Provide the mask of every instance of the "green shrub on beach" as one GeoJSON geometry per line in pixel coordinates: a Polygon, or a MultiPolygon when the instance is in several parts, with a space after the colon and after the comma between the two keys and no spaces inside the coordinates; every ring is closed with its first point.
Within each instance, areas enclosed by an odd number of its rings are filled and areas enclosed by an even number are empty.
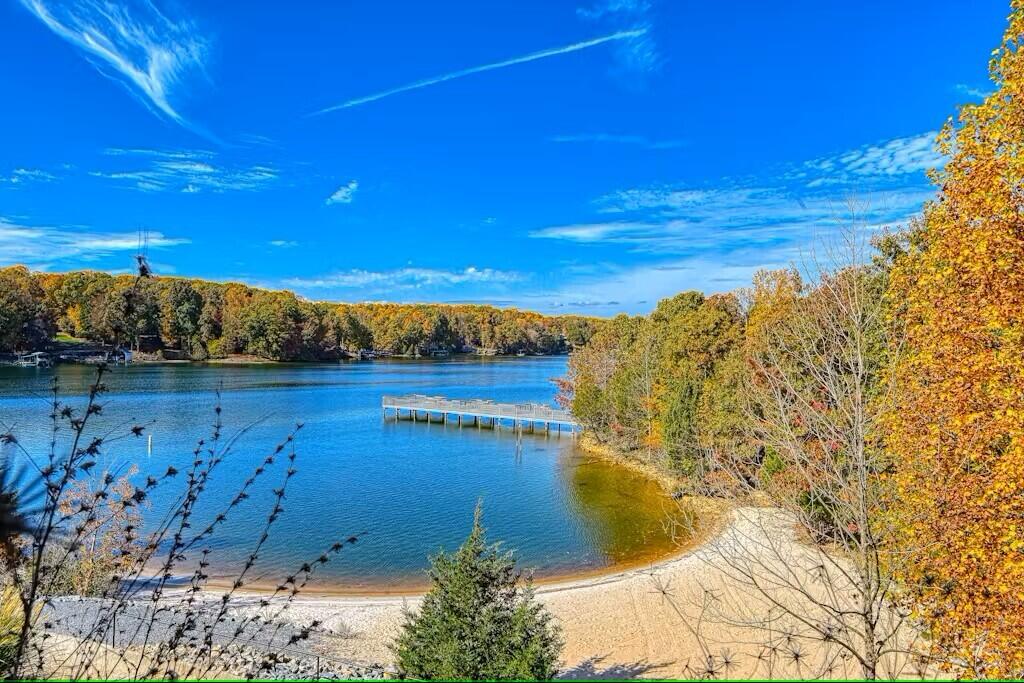
{"type": "Polygon", "coordinates": [[[394,645],[398,668],[404,676],[417,679],[478,680],[550,680],[555,676],[562,643],[559,632],[550,615],[534,598],[529,581],[524,586],[510,554],[500,552],[497,545],[487,545],[481,521],[482,509],[478,503],[471,533],[456,553],[450,555],[443,552],[431,559],[432,588],[425,596],[419,613],[407,612],[402,632],[394,645]]]}

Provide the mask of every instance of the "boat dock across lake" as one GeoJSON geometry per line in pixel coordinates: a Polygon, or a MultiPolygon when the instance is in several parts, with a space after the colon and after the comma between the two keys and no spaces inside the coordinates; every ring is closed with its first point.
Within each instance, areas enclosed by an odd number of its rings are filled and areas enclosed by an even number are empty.
{"type": "Polygon", "coordinates": [[[580,430],[580,426],[570,412],[535,403],[502,403],[481,399],[452,399],[444,397],[412,394],[408,395],[386,395],[382,397],[382,414],[384,419],[406,420],[430,422],[497,429],[503,426],[510,427],[518,431],[574,434],[580,430]]]}

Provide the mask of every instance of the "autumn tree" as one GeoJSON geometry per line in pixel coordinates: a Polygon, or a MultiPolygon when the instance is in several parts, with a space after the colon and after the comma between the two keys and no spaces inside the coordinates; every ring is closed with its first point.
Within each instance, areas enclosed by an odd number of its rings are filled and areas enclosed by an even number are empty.
{"type": "Polygon", "coordinates": [[[42,281],[44,292],[44,304],[58,328],[73,336],[85,336],[93,331],[91,324],[93,301],[98,290],[98,283],[112,280],[110,275],[93,271],[78,271],[64,274],[49,274],[42,281]]]}
{"type": "Polygon", "coordinates": [[[202,296],[188,280],[174,279],[162,288],[160,299],[160,314],[162,337],[173,346],[189,353],[200,347],[200,341],[198,337],[200,317],[202,313],[203,305],[202,296]]]}
{"type": "Polygon", "coordinates": [[[73,317],[76,324],[77,335],[89,339],[99,341],[105,340],[107,335],[106,314],[107,293],[114,285],[116,279],[106,274],[99,274],[86,280],[80,293],[69,302],[69,318],[73,317]]]}
{"type": "Polygon", "coordinates": [[[638,319],[631,326],[631,338],[619,360],[618,370],[610,380],[608,388],[614,414],[614,428],[617,436],[624,440],[629,447],[645,449],[649,454],[660,450],[663,443],[663,427],[661,397],[662,374],[660,360],[662,342],[657,325],[649,319],[638,319]]]}
{"type": "Polygon", "coordinates": [[[297,359],[301,344],[301,312],[298,300],[291,293],[269,292],[256,292],[250,304],[241,314],[241,325],[245,341],[244,352],[275,360],[297,359]]]}
{"type": "Polygon", "coordinates": [[[691,476],[701,476],[706,470],[706,463],[698,437],[703,416],[699,415],[702,396],[717,366],[743,338],[744,322],[738,299],[733,293],[706,297],[693,292],[688,292],[674,298],[675,306],[671,315],[667,315],[665,302],[661,302],[651,317],[656,321],[664,314],[663,369],[662,373],[664,441],[671,467],[675,470],[691,476]]]}
{"type": "Polygon", "coordinates": [[[222,336],[223,326],[224,288],[207,283],[200,283],[198,290],[202,298],[203,303],[198,322],[198,332],[199,338],[207,353],[211,352],[209,348],[211,343],[219,340],[222,336]]]}
{"type": "Polygon", "coordinates": [[[373,334],[364,320],[360,317],[359,313],[347,305],[337,307],[340,319],[342,344],[348,351],[356,351],[374,348],[373,334]]]}
{"type": "Polygon", "coordinates": [[[731,485],[729,478],[715,480],[715,473],[707,466],[726,457],[753,463],[762,463],[763,447],[752,434],[748,418],[745,391],[746,382],[749,376],[749,367],[743,346],[737,346],[715,365],[713,372],[703,386],[696,409],[696,439],[695,450],[706,470],[704,478],[699,484],[702,491],[718,494],[717,487],[731,485]]]}
{"type": "Polygon", "coordinates": [[[714,450],[716,470],[732,476],[732,490],[740,497],[751,493],[772,506],[773,513],[738,512],[756,532],[734,533],[726,544],[714,545],[709,561],[753,598],[713,606],[723,618],[750,626],[753,639],[769,635],[771,622],[785,623],[791,637],[855,663],[859,675],[868,679],[901,675],[912,668],[922,646],[900,602],[902,592],[898,579],[905,567],[908,547],[892,511],[891,458],[882,446],[882,420],[891,406],[892,390],[883,373],[891,355],[900,352],[899,332],[890,325],[883,295],[885,274],[872,265],[864,230],[853,226],[823,260],[810,259],[806,283],[786,270],[757,277],[744,352],[748,372],[739,378],[744,426],[726,425],[723,435],[746,431],[757,447],[714,450]],[[781,521],[805,541],[797,554],[776,526],[781,521]],[[749,610],[754,599],[763,611],[749,610]]]}
{"type": "Polygon", "coordinates": [[[899,480],[908,540],[921,549],[906,579],[919,590],[917,606],[938,644],[976,676],[1024,676],[1024,413],[1024,156],[1024,1],[1014,0],[1004,40],[991,59],[990,72],[996,89],[981,103],[962,107],[957,123],[948,122],[939,137],[939,149],[949,158],[944,169],[934,174],[940,196],[927,205],[917,245],[898,261],[889,292],[895,309],[905,322],[908,352],[894,370],[900,398],[891,414],[888,446],[899,461],[899,480]]]}
{"type": "Polygon", "coordinates": [[[581,317],[572,316],[568,318],[565,327],[565,334],[566,342],[572,348],[579,348],[585,345],[595,332],[595,326],[593,321],[589,319],[581,317]]]}
{"type": "Polygon", "coordinates": [[[564,407],[569,409],[594,438],[605,441],[611,436],[615,419],[609,395],[609,383],[617,371],[623,343],[623,330],[632,324],[627,316],[621,315],[600,327],[585,345],[573,351],[570,357],[566,376],[559,380],[558,402],[564,407]]]}
{"type": "Polygon", "coordinates": [[[143,338],[159,344],[160,318],[159,286],[152,282],[128,276],[97,278],[87,284],[82,294],[88,301],[88,318],[82,321],[84,334],[91,339],[117,345],[126,344],[139,349],[143,338]]]}
{"type": "Polygon", "coordinates": [[[48,339],[53,331],[53,322],[43,305],[43,289],[32,277],[26,268],[18,266],[0,269],[0,350],[11,350],[28,348],[48,339]]]}
{"type": "Polygon", "coordinates": [[[743,339],[744,314],[738,298],[731,294],[709,296],[691,290],[660,301],[654,311],[647,317],[618,316],[596,328],[589,342],[571,353],[568,376],[560,383],[563,404],[571,407],[578,420],[587,427],[590,436],[655,463],[676,474],[699,478],[706,471],[699,436],[701,397],[716,368],[743,339]]]}

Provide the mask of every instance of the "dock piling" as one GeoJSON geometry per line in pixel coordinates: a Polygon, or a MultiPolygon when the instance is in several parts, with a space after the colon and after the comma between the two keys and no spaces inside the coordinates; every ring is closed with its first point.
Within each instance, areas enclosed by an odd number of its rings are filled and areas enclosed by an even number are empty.
{"type": "Polygon", "coordinates": [[[386,420],[389,409],[393,411],[396,421],[400,420],[402,411],[408,411],[411,421],[418,422],[418,412],[423,411],[428,424],[433,421],[432,416],[439,412],[440,422],[447,425],[454,415],[454,422],[461,428],[470,418],[479,431],[487,420],[487,427],[500,432],[502,420],[508,421],[518,440],[529,427],[530,434],[538,434],[538,424],[545,434],[551,435],[553,426],[555,432],[560,435],[567,430],[574,436],[581,427],[570,412],[542,404],[532,403],[517,404],[503,403],[480,399],[467,400],[414,394],[397,396],[382,396],[382,412],[386,420]]]}

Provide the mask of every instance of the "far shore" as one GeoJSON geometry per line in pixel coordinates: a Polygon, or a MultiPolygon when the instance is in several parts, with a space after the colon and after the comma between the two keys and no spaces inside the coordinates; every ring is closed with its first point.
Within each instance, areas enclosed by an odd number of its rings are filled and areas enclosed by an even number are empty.
{"type": "Polygon", "coordinates": [[[452,358],[502,358],[541,357],[546,358],[564,356],[568,354],[528,354],[521,356],[517,354],[502,354],[467,352],[458,352],[440,356],[397,354],[383,355],[370,359],[363,359],[355,357],[350,357],[328,360],[274,360],[246,354],[234,354],[224,357],[197,360],[193,359],[179,360],[153,359],[141,359],[139,363],[168,363],[173,362],[219,364],[223,365],[266,364],[292,365],[297,364],[321,364],[328,365],[349,362],[365,362],[369,360],[390,360],[441,361],[452,358]]]}
{"type": "MultiPolygon", "coordinates": [[[[249,354],[232,354],[225,356],[203,358],[176,357],[179,353],[172,349],[166,357],[163,352],[133,352],[132,365],[177,364],[246,365],[280,365],[284,366],[302,364],[325,365],[336,365],[340,363],[359,362],[378,360],[421,361],[441,361],[453,358],[508,358],[541,357],[545,358],[566,356],[569,352],[553,353],[501,354],[484,351],[462,351],[447,353],[442,355],[380,354],[369,356],[350,354],[334,359],[285,360],[271,359],[249,354]]],[[[38,351],[55,355],[62,353],[61,349],[48,346],[15,353],[0,354],[0,366],[13,364],[18,356],[38,351]]],[[[86,344],[82,347],[99,352],[107,348],[100,345],[86,344]]],[[[60,361],[59,364],[96,364],[91,362],[87,363],[60,361]]]]}

